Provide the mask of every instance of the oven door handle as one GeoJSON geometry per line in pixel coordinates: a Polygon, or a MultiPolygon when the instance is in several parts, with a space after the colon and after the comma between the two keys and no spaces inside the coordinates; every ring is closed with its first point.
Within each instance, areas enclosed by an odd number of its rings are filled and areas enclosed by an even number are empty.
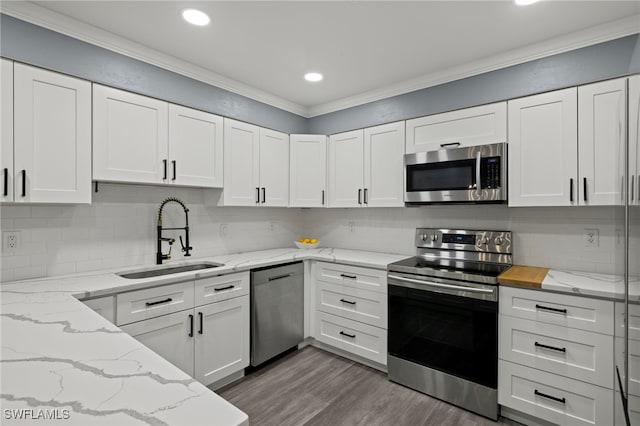
{"type": "Polygon", "coordinates": [[[448,289],[453,290],[466,291],[476,293],[490,294],[494,293],[494,289],[487,289],[470,287],[438,283],[433,282],[414,279],[407,278],[395,275],[388,275],[388,279],[389,278],[405,282],[424,285],[432,287],[448,289]]]}
{"type": "Polygon", "coordinates": [[[476,185],[477,195],[480,196],[481,194],[482,187],[481,186],[481,164],[482,154],[480,150],[477,152],[476,165],[476,185]]]}

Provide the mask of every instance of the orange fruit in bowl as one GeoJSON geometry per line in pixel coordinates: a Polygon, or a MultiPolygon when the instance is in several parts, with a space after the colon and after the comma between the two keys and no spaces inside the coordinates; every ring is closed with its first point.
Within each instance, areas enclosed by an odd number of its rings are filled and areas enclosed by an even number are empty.
{"type": "Polygon", "coordinates": [[[305,239],[303,238],[299,238],[298,241],[300,243],[304,243],[305,241],[305,239]]]}
{"type": "Polygon", "coordinates": [[[305,238],[303,242],[305,244],[309,244],[311,243],[311,239],[307,238],[305,238]]]}

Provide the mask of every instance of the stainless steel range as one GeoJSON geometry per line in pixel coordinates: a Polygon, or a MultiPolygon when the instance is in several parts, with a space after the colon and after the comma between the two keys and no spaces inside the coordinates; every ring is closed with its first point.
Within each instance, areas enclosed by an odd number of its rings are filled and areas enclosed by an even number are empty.
{"type": "Polygon", "coordinates": [[[497,390],[498,276],[512,265],[512,237],[510,231],[484,231],[417,228],[415,238],[417,255],[388,265],[389,316],[388,333],[388,376],[391,380],[495,420],[498,416],[497,390]]]}

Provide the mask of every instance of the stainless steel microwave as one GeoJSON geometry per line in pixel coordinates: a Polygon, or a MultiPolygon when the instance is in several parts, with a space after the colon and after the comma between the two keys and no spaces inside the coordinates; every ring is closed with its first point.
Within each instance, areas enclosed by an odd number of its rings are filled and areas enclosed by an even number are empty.
{"type": "Polygon", "coordinates": [[[507,201],[507,143],[499,143],[408,154],[404,155],[405,189],[405,203],[410,204],[454,203],[503,203],[507,201]]]}

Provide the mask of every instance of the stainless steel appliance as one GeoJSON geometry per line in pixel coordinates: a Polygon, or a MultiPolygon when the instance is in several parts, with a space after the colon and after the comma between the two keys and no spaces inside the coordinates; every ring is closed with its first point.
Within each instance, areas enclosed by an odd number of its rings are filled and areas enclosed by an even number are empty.
{"type": "Polygon", "coordinates": [[[279,266],[251,270],[251,366],[257,366],[287,350],[294,347],[303,340],[303,310],[304,306],[303,297],[304,274],[302,262],[298,262],[279,266]]]}
{"type": "Polygon", "coordinates": [[[451,148],[405,155],[404,160],[405,182],[405,203],[409,204],[454,203],[504,203],[507,199],[507,143],[499,143],[459,148],[451,148]]]}
{"type": "Polygon", "coordinates": [[[498,416],[497,389],[498,292],[497,277],[512,265],[511,231],[481,231],[417,228],[415,236],[417,255],[388,265],[388,379],[495,420],[498,416]]]}

